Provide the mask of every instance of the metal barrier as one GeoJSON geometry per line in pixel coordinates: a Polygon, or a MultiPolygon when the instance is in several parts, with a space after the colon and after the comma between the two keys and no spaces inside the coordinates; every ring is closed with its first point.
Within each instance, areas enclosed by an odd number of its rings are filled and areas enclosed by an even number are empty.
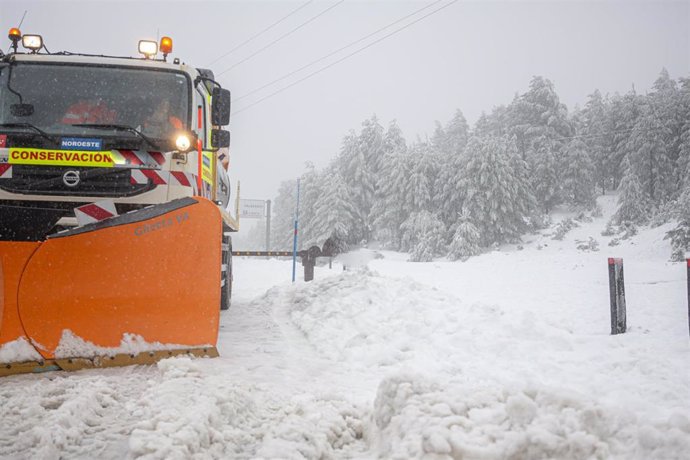
{"type": "MultiPolygon", "coordinates": [[[[301,259],[304,270],[304,279],[306,282],[314,280],[314,269],[317,257],[332,257],[332,254],[323,252],[318,246],[313,246],[306,250],[301,250],[296,253],[301,259]]],[[[233,251],[232,256],[249,257],[293,257],[293,251],[233,251]]]]}

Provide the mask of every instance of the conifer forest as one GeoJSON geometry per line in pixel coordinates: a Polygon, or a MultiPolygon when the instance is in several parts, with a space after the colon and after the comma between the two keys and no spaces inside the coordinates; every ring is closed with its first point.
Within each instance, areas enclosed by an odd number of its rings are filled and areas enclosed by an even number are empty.
{"type": "MultiPolygon", "coordinates": [[[[668,233],[673,249],[672,259],[681,260],[690,243],[690,78],[672,79],[664,68],[651,88],[643,94],[633,88],[623,94],[602,95],[597,89],[587,96],[584,106],[569,110],[560,100],[555,86],[548,78],[534,76],[526,92],[480,116],[474,126],[469,126],[460,108],[447,123],[438,122],[432,135],[408,142],[394,119],[386,125],[374,115],[363,122],[359,131],[352,130],[345,135],[339,152],[323,170],[308,164],[301,177],[300,218],[300,246],[320,245],[331,236],[344,247],[362,246],[375,240],[381,247],[409,253],[411,261],[427,261],[444,255],[453,260],[464,260],[496,245],[519,242],[522,236],[550,224],[549,212],[559,205],[575,211],[597,213],[596,196],[617,191],[620,205],[606,231],[634,232],[637,226],[677,221],[677,227],[668,233]]],[[[296,197],[294,179],[282,183],[274,203],[272,244],[273,249],[291,248],[296,197]]]]}

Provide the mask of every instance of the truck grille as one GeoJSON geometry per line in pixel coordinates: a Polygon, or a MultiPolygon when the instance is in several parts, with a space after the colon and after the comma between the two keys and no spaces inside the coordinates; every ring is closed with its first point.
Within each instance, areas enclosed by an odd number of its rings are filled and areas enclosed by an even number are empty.
{"type": "Polygon", "coordinates": [[[0,188],[8,192],[33,195],[120,197],[134,196],[146,192],[156,187],[150,183],[144,184],[130,184],[130,170],[123,168],[84,168],[14,165],[12,171],[12,178],[0,180],[0,188]],[[74,186],[67,186],[63,178],[68,171],[73,171],[79,173],[79,182],[74,186]]]}

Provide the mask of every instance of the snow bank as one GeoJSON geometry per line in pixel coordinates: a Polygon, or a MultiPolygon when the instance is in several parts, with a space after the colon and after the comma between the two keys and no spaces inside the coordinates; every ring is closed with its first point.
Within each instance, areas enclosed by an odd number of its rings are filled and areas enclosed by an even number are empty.
{"type": "Polygon", "coordinates": [[[312,348],[331,361],[334,368],[348,368],[373,390],[385,376],[413,369],[435,381],[453,384],[429,384],[412,379],[382,381],[373,414],[380,437],[382,457],[412,457],[431,452],[449,453],[457,457],[521,458],[548,457],[583,458],[617,456],[622,458],[677,457],[689,446],[687,414],[690,410],[690,383],[687,378],[688,339],[634,330],[622,336],[577,333],[568,321],[555,321],[543,312],[554,311],[547,302],[534,311],[511,305],[468,304],[452,294],[406,278],[382,275],[367,267],[303,285],[276,287],[254,302],[285,312],[312,348]],[[464,412],[434,415],[437,407],[465,407],[464,412]],[[420,413],[418,408],[428,405],[436,409],[420,413]],[[457,428],[448,428],[453,420],[458,421],[457,428]]]}
{"type": "Polygon", "coordinates": [[[288,308],[289,317],[305,335],[310,344],[328,358],[369,368],[384,367],[403,363],[430,368],[446,367],[448,362],[436,360],[439,350],[448,350],[465,344],[461,332],[473,316],[475,321],[492,321],[497,313],[495,308],[484,309],[465,305],[455,297],[407,279],[382,276],[366,267],[295,287],[287,286],[272,289],[254,303],[272,305],[276,308],[288,308]]]}
{"type": "MultiPolygon", "coordinates": [[[[478,302],[468,304],[449,293],[409,279],[382,275],[366,267],[306,284],[273,288],[256,301],[255,305],[271,306],[275,310],[284,309],[312,347],[332,361],[371,375],[383,376],[392,369],[414,368],[419,371],[506,381],[529,381],[556,386],[563,384],[637,406],[642,410],[655,410],[657,406],[668,407],[670,402],[690,411],[690,384],[679,369],[685,369],[688,356],[687,337],[669,337],[667,333],[651,334],[644,330],[632,331],[622,336],[576,333],[569,321],[555,321],[549,313],[559,312],[560,306],[542,305],[540,310],[525,309],[515,305],[489,305],[478,302]],[[626,384],[626,392],[618,391],[618,384],[626,384]]],[[[660,315],[658,309],[649,312],[652,317],[660,315]]],[[[603,308],[601,321],[607,321],[603,308]]]]}
{"type": "Polygon", "coordinates": [[[209,375],[203,361],[186,358],[174,358],[161,361],[157,366],[163,373],[162,381],[143,394],[135,416],[139,420],[129,438],[129,454],[138,458],[155,459],[220,458],[319,458],[341,456],[343,451],[362,437],[362,414],[348,402],[333,399],[327,400],[305,396],[289,401],[274,399],[253,387],[237,383],[228,375],[209,375]]]}
{"type": "Polygon", "coordinates": [[[433,454],[457,458],[503,459],[508,458],[562,458],[575,459],[608,458],[643,459],[654,458],[675,459],[686,458],[690,447],[690,421],[686,415],[677,414],[663,423],[652,423],[622,408],[609,407],[576,393],[537,386],[523,388],[458,382],[442,383],[416,375],[398,374],[383,381],[379,387],[372,416],[372,427],[368,434],[379,456],[387,458],[417,458],[433,454]]]}
{"type": "Polygon", "coordinates": [[[29,342],[25,337],[21,337],[13,341],[8,342],[0,346],[0,363],[13,363],[31,361],[39,361],[43,359],[37,351],[29,342]]]}
{"type": "Polygon", "coordinates": [[[128,398],[135,398],[146,380],[142,372],[132,376],[130,371],[119,370],[101,370],[96,373],[81,372],[72,374],[56,373],[18,376],[0,383],[0,458],[26,459],[91,458],[110,459],[123,458],[125,453],[122,437],[129,432],[132,421],[128,409],[128,398]]]}
{"type": "Polygon", "coordinates": [[[340,254],[335,257],[335,261],[341,263],[349,269],[365,267],[370,261],[382,258],[382,255],[377,251],[364,248],[359,249],[340,254]]]}

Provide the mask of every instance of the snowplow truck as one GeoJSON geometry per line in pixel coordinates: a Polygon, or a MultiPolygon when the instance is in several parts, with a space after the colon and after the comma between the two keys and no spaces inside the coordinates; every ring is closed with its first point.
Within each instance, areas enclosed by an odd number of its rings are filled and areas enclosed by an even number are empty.
{"type": "Polygon", "coordinates": [[[214,80],[213,72],[168,59],[173,40],[139,41],[140,57],[95,56],[66,52],[48,54],[40,35],[23,35],[16,28],[10,31],[12,46],[0,59],[0,375],[148,363],[179,354],[215,357],[220,311],[228,308],[231,292],[231,232],[238,230],[238,221],[227,211],[230,199],[230,184],[222,155],[229,147],[230,93],[214,80]]]}

